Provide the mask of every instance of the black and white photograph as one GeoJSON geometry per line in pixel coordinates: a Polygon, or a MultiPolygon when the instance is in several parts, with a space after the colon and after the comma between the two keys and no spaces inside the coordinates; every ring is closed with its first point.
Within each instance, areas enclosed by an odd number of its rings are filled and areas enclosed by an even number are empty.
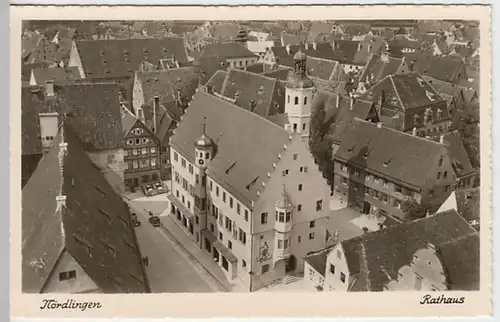
{"type": "Polygon", "coordinates": [[[21,84],[21,212],[21,292],[26,294],[297,293],[341,295],[345,292],[420,292],[425,303],[461,303],[459,299],[444,299],[451,292],[482,290],[481,236],[484,211],[480,196],[491,188],[483,183],[481,160],[486,152],[480,138],[483,108],[480,91],[480,67],[484,55],[480,20],[466,19],[355,19],[322,19],[258,20],[249,15],[247,20],[131,20],[23,19],[22,24],[20,58],[21,84]]]}

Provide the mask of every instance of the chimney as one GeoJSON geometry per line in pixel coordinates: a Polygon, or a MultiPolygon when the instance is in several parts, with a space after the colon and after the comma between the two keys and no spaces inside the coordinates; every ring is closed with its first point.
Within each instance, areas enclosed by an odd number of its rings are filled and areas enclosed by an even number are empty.
{"type": "Polygon", "coordinates": [[[45,83],[45,96],[48,97],[53,97],[54,95],[54,80],[46,80],[45,83]]]}
{"type": "Polygon", "coordinates": [[[305,42],[305,50],[307,51],[309,48],[309,43],[307,42],[305,42]]]}
{"type": "Polygon", "coordinates": [[[371,45],[368,45],[367,50],[369,52],[371,52],[371,45]]]}
{"type": "Polygon", "coordinates": [[[332,49],[335,49],[336,45],[336,44],[335,40],[332,40],[332,49]]]}
{"type": "Polygon", "coordinates": [[[253,112],[257,104],[256,103],[254,100],[250,100],[249,105],[250,112],[251,111],[253,112]]]}
{"type": "Polygon", "coordinates": [[[154,96],[153,113],[153,132],[156,133],[157,131],[157,114],[159,110],[159,96],[154,96]]]}
{"type": "Polygon", "coordinates": [[[206,85],[206,92],[209,94],[213,94],[213,86],[211,85],[206,85]]]}
{"type": "Polygon", "coordinates": [[[336,108],[339,108],[340,107],[340,103],[341,97],[339,93],[337,93],[336,98],[336,108]]]}
{"type": "Polygon", "coordinates": [[[286,46],[286,51],[289,56],[290,54],[290,46],[288,43],[286,46]]]}
{"type": "Polygon", "coordinates": [[[358,42],[357,51],[360,51],[361,49],[361,42],[358,42]]]}
{"type": "Polygon", "coordinates": [[[378,223],[379,228],[380,230],[384,228],[384,224],[382,223],[378,223]]]}
{"type": "Polygon", "coordinates": [[[389,53],[388,51],[384,51],[383,53],[382,51],[381,57],[381,61],[385,63],[389,61],[389,53]]]}
{"type": "Polygon", "coordinates": [[[350,110],[352,111],[354,106],[355,100],[354,96],[353,98],[352,96],[350,99],[350,110]]]}
{"type": "Polygon", "coordinates": [[[313,50],[317,50],[317,45],[316,41],[314,42],[313,43],[313,50]]]}
{"type": "Polygon", "coordinates": [[[444,135],[440,135],[439,139],[439,143],[442,144],[444,144],[444,135]]]}
{"type": "Polygon", "coordinates": [[[57,210],[60,210],[64,207],[66,207],[66,202],[67,196],[63,195],[60,195],[56,196],[56,204],[57,210]]]}
{"type": "Polygon", "coordinates": [[[364,234],[368,233],[368,228],[367,227],[363,227],[362,229],[364,234]]]}
{"type": "Polygon", "coordinates": [[[382,127],[382,123],[381,122],[377,122],[377,128],[381,129],[382,127]]]}
{"type": "Polygon", "coordinates": [[[417,130],[415,126],[412,130],[412,134],[413,136],[417,136],[417,130]]]}

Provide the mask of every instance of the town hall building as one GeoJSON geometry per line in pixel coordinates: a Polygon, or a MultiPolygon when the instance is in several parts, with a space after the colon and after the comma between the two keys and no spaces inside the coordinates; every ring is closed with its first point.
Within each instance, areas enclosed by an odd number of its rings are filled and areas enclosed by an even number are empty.
{"type": "MultiPolygon", "coordinates": [[[[325,247],[327,236],[326,225],[333,209],[345,207],[339,202],[330,204],[330,191],[299,132],[303,127],[286,129],[234,104],[200,90],[195,96],[171,139],[172,183],[168,213],[193,241],[220,265],[228,280],[237,282],[249,291],[254,291],[278,281],[289,275],[303,272],[303,259],[308,253],[325,247]]],[[[305,97],[309,96],[301,94],[299,99],[302,103],[305,97]]]]}

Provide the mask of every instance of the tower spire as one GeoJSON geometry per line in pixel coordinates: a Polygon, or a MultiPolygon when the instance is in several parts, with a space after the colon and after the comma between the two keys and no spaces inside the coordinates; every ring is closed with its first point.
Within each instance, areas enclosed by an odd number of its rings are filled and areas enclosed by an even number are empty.
{"type": "Polygon", "coordinates": [[[204,117],[203,120],[202,130],[202,134],[205,135],[206,133],[206,117],[204,117]]]}

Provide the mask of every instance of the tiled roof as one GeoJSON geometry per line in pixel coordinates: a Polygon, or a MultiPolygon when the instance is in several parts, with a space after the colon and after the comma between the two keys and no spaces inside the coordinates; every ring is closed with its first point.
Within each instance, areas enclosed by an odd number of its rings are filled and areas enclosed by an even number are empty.
{"type": "Polygon", "coordinates": [[[63,251],[67,251],[104,293],[139,293],[150,292],[146,275],[141,262],[141,257],[130,215],[123,200],[113,189],[85,153],[81,144],[68,124],[64,128],[64,139],[68,144],[62,172],[59,165],[59,156],[61,136],[58,135],[51,150],[41,161],[39,166],[23,190],[22,207],[22,287],[24,292],[37,293],[42,291],[63,251]],[[56,197],[60,191],[67,197],[66,206],[59,210],[56,206],[56,197]]]}
{"type": "MultiPolygon", "coordinates": [[[[288,67],[280,66],[275,70],[269,70],[267,71],[262,74],[268,77],[277,79],[282,81],[286,81],[290,76],[290,74],[293,70],[288,67]]],[[[268,69],[266,65],[264,67],[265,70],[268,69]]]]}
{"type": "MultiPolygon", "coordinates": [[[[141,84],[146,105],[152,106],[154,96],[159,96],[160,100],[160,103],[165,105],[172,101],[176,101],[179,91],[184,98],[188,100],[193,96],[199,84],[199,69],[192,67],[184,67],[182,68],[169,69],[164,71],[144,72],[136,72],[136,76],[141,84]]],[[[150,112],[145,109],[144,113],[152,113],[152,111],[150,112]]],[[[146,119],[149,119],[146,114],[146,119]]]]}
{"type": "Polygon", "coordinates": [[[480,290],[480,239],[478,234],[470,234],[456,240],[453,240],[440,246],[439,251],[440,256],[445,266],[445,272],[449,285],[451,291],[461,291],[480,290]]]}
{"type": "Polygon", "coordinates": [[[307,65],[307,70],[308,76],[317,78],[328,81],[329,80],[339,81],[343,80],[344,76],[343,70],[338,62],[333,60],[328,60],[319,58],[311,57],[307,57],[306,63],[307,65]]]}
{"type": "Polygon", "coordinates": [[[372,85],[378,82],[388,75],[393,75],[399,72],[401,67],[404,63],[404,59],[400,58],[388,57],[388,61],[383,61],[380,55],[372,55],[367,65],[363,70],[359,78],[359,82],[363,82],[367,83],[367,78],[372,85]]]}
{"type": "Polygon", "coordinates": [[[37,48],[43,37],[43,35],[34,33],[34,34],[28,36],[23,38],[21,44],[22,57],[23,59],[27,57],[32,54],[33,51],[37,48]]]}
{"type": "Polygon", "coordinates": [[[316,39],[316,37],[322,34],[329,34],[331,33],[334,26],[334,23],[330,22],[327,22],[313,21],[309,30],[308,39],[316,39]]]}
{"type": "Polygon", "coordinates": [[[221,94],[223,85],[226,78],[227,72],[225,71],[219,70],[214,73],[214,74],[208,81],[205,85],[207,87],[211,87],[214,93],[215,92],[221,94]]]}
{"type": "Polygon", "coordinates": [[[455,98],[459,98],[462,93],[462,88],[459,86],[455,84],[443,81],[426,75],[422,75],[422,78],[426,80],[440,95],[447,95],[451,96],[455,98]]]}
{"type": "Polygon", "coordinates": [[[479,236],[455,211],[451,210],[411,222],[389,227],[341,242],[351,274],[358,274],[367,283],[358,290],[371,291],[383,291],[384,287],[391,280],[396,280],[400,269],[404,266],[411,265],[415,252],[426,247],[428,242],[436,247],[438,255],[442,258],[447,273],[451,289],[466,289],[471,290],[476,288],[475,278],[478,273],[478,266],[479,243],[473,241],[479,236]],[[455,246],[465,240],[468,248],[462,249],[455,246]],[[463,267],[455,265],[465,258],[467,263],[463,267]],[[466,273],[473,276],[464,276],[466,273]]]}
{"type": "Polygon", "coordinates": [[[29,87],[23,87],[21,95],[22,102],[21,105],[22,115],[21,115],[22,155],[42,154],[42,150],[41,133],[39,115],[39,108],[40,102],[37,95],[32,93],[33,88],[29,87]]]}
{"type": "Polygon", "coordinates": [[[264,72],[264,64],[260,62],[254,64],[246,66],[244,69],[245,70],[252,73],[260,74],[264,72]]]}
{"type": "Polygon", "coordinates": [[[262,75],[252,73],[238,69],[230,69],[226,74],[220,94],[231,99],[235,99],[235,105],[251,111],[263,117],[283,112],[284,108],[285,94],[284,88],[276,87],[277,80],[262,75]]]}
{"type": "Polygon", "coordinates": [[[368,34],[370,30],[370,26],[365,24],[354,25],[353,23],[353,25],[349,25],[344,28],[343,33],[347,35],[354,36],[364,35],[368,34]]]}
{"type": "Polygon", "coordinates": [[[448,151],[453,163],[452,162],[453,166],[456,176],[459,177],[472,173],[474,170],[470,162],[469,157],[466,150],[460,135],[458,131],[454,131],[445,134],[443,138],[448,151]]]}
{"type": "Polygon", "coordinates": [[[298,45],[302,42],[306,41],[307,36],[291,34],[283,33],[281,36],[281,45],[284,46],[291,45],[289,46],[298,45]]]}
{"type": "Polygon", "coordinates": [[[245,58],[258,57],[245,47],[239,44],[234,42],[229,42],[231,43],[226,43],[208,44],[203,47],[201,54],[201,60],[210,57],[219,57],[228,59],[233,58],[245,58]]]}
{"type": "Polygon", "coordinates": [[[40,67],[42,68],[37,68],[32,70],[37,85],[42,85],[48,80],[54,80],[55,83],[62,83],[71,82],[75,80],[81,78],[77,67],[72,67],[62,68],[58,67],[54,68],[46,68],[40,67]]]}
{"type": "MultiPolygon", "coordinates": [[[[333,52],[332,47],[329,43],[317,43],[315,50],[312,44],[307,44],[307,49],[303,44],[301,49],[303,53],[307,55],[307,57],[313,57],[326,59],[330,60],[334,60],[334,56],[333,52]]],[[[272,48],[272,50],[276,58],[278,64],[290,67],[294,67],[294,62],[293,57],[298,50],[300,45],[291,45],[288,53],[286,47],[287,46],[276,46],[272,48]]]]}
{"type": "Polygon", "coordinates": [[[216,72],[220,70],[224,71],[228,69],[229,64],[225,58],[219,57],[208,57],[210,58],[205,58],[198,61],[198,65],[201,70],[202,80],[202,85],[204,85],[216,72]]]}
{"type": "Polygon", "coordinates": [[[27,104],[21,108],[35,109],[37,112],[50,112],[69,113],[68,121],[82,142],[86,150],[100,150],[115,149],[121,147],[123,143],[123,134],[121,120],[120,107],[118,95],[119,91],[118,85],[114,83],[69,83],[67,84],[54,86],[55,97],[45,97],[44,86],[30,87],[26,94],[32,96],[29,98],[23,96],[23,103],[27,104]]]}
{"type": "Polygon", "coordinates": [[[278,162],[278,153],[283,153],[285,144],[290,141],[290,134],[283,128],[251,112],[202,91],[198,91],[177,128],[171,140],[171,145],[190,161],[194,163],[194,142],[201,134],[204,118],[206,118],[206,134],[213,139],[217,145],[215,157],[211,161],[207,171],[211,178],[221,185],[248,207],[259,197],[257,193],[262,187],[262,182],[267,181],[267,174],[273,171],[273,162],[278,162]],[[231,166],[230,172],[226,170],[231,166]]]}
{"type": "Polygon", "coordinates": [[[28,83],[30,80],[32,70],[39,68],[47,68],[52,64],[49,62],[38,62],[36,63],[26,64],[22,64],[22,81],[28,83]]]}
{"type": "MultiPolygon", "coordinates": [[[[358,47],[361,41],[343,40],[335,40],[333,49],[334,55],[332,59],[338,61],[342,63],[351,64],[357,64],[355,61],[355,58],[358,53],[358,47]]],[[[362,66],[362,62],[358,63],[362,66]]]]}
{"type": "Polygon", "coordinates": [[[423,56],[418,58],[413,66],[414,71],[443,81],[450,82],[454,82],[458,80],[457,78],[459,73],[462,72],[461,78],[466,78],[465,71],[465,67],[461,59],[453,58],[449,56],[445,57],[427,56],[423,56]]]}
{"type": "Polygon", "coordinates": [[[436,142],[384,127],[379,128],[376,124],[360,120],[354,119],[347,130],[343,134],[340,140],[341,144],[335,155],[335,159],[344,162],[359,166],[414,187],[421,188],[427,185],[435,176],[434,170],[437,166],[440,157],[448,153],[444,146],[436,142]]]}
{"type": "Polygon", "coordinates": [[[304,260],[313,268],[324,277],[325,276],[325,272],[327,269],[326,265],[327,263],[328,254],[329,254],[332,248],[333,247],[330,247],[325,249],[315,252],[304,257],[304,260]]]}
{"type": "Polygon", "coordinates": [[[127,135],[134,126],[138,120],[138,118],[130,112],[128,111],[126,111],[122,113],[122,125],[124,137],[127,135]]]}
{"type": "Polygon", "coordinates": [[[222,41],[226,40],[231,40],[235,37],[236,37],[240,29],[240,27],[236,24],[232,24],[224,23],[222,24],[218,24],[214,26],[213,27],[213,31],[212,33],[216,39],[218,39],[222,41]]]}
{"type": "Polygon", "coordinates": [[[188,61],[183,38],[172,37],[160,39],[123,39],[101,40],[87,40],[77,41],[76,44],[85,74],[87,78],[109,78],[132,77],[135,71],[139,70],[141,64],[147,60],[154,66],[160,66],[160,59],[171,59],[175,54],[175,59],[182,65],[188,61]]]}
{"type": "Polygon", "coordinates": [[[351,108],[351,98],[326,92],[319,91],[316,95],[312,104],[312,110],[319,108],[323,108],[325,111],[325,124],[328,128],[328,134],[332,139],[336,143],[340,142],[341,137],[354,117],[364,120],[368,120],[370,116],[370,112],[372,111],[373,103],[360,99],[356,99],[351,108]]]}
{"type": "Polygon", "coordinates": [[[414,73],[409,73],[407,74],[402,74],[390,75],[386,77],[369,89],[368,92],[363,95],[365,97],[372,95],[372,100],[377,101],[382,94],[387,101],[391,98],[395,100],[394,105],[403,110],[408,110],[419,107],[426,106],[440,102],[444,102],[443,98],[439,96],[435,89],[418,74],[414,73]]]}

